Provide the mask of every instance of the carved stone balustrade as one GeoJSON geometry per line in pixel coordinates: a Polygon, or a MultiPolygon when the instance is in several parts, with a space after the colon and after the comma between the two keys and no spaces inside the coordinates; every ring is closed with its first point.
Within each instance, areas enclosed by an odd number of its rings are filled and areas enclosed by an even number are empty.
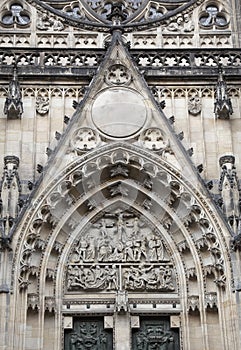
{"type": "MultiPolygon", "coordinates": [[[[241,73],[241,55],[240,51],[231,48],[226,51],[219,49],[209,49],[207,55],[207,51],[203,49],[172,49],[171,54],[169,49],[147,50],[141,50],[131,49],[130,53],[137,64],[140,68],[145,71],[145,77],[148,78],[155,76],[171,76],[180,77],[184,75],[192,77],[199,78],[200,72],[203,78],[212,76],[216,82],[218,68],[221,64],[225,71],[225,76],[236,80],[241,73]]],[[[20,48],[11,49],[10,53],[8,49],[2,48],[0,52],[0,74],[8,76],[11,74],[13,65],[17,65],[19,76],[23,72],[27,75],[56,75],[56,72],[70,76],[76,76],[81,74],[83,76],[90,76],[94,74],[103,58],[105,51],[104,49],[82,49],[78,50],[70,49],[65,49],[63,53],[56,49],[38,49],[24,50],[20,48]]]]}

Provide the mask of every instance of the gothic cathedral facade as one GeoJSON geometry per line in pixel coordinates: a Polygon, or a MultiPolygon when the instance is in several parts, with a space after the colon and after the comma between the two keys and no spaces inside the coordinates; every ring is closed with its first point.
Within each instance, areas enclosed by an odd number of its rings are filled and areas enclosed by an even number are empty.
{"type": "Polygon", "coordinates": [[[241,4],[238,0],[2,0],[0,4],[0,287],[0,350],[241,350],[241,343],[241,154],[241,4]]]}

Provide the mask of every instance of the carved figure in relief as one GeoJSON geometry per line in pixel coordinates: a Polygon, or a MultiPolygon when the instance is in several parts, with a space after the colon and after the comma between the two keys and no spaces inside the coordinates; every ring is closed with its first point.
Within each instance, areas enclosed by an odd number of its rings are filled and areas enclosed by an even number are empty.
{"type": "Polygon", "coordinates": [[[113,267],[106,266],[105,268],[106,276],[106,289],[109,290],[117,289],[118,287],[117,281],[117,277],[116,272],[117,272],[116,267],[116,265],[111,266],[113,267]]]}
{"type": "Polygon", "coordinates": [[[64,29],[64,25],[58,20],[51,17],[49,17],[45,14],[46,15],[40,15],[37,20],[37,25],[36,25],[39,30],[58,31],[60,31],[64,29]]]}
{"type": "Polygon", "coordinates": [[[112,248],[110,247],[109,240],[105,239],[106,240],[102,240],[99,244],[98,251],[98,261],[107,261],[110,253],[112,252],[112,248]]]}
{"type": "Polygon", "coordinates": [[[133,242],[131,241],[127,241],[126,244],[124,251],[124,261],[133,261],[134,259],[133,244],[133,242]]]}
{"type": "Polygon", "coordinates": [[[149,260],[152,261],[157,261],[157,250],[158,244],[154,236],[153,235],[151,239],[150,239],[148,243],[149,249],[149,260]]]}
{"type": "Polygon", "coordinates": [[[88,245],[86,241],[85,240],[81,240],[77,249],[77,251],[79,254],[79,260],[81,260],[85,261],[86,259],[86,249],[88,245]]]}
{"type": "Polygon", "coordinates": [[[188,14],[184,14],[186,15],[179,15],[176,20],[176,21],[171,22],[167,27],[167,30],[170,31],[188,32],[192,32],[194,29],[194,24],[192,20],[188,14]]]}
{"type": "Polygon", "coordinates": [[[89,290],[94,289],[105,289],[109,290],[118,289],[117,269],[116,265],[103,267],[99,265],[93,265],[89,267],[84,267],[83,265],[79,266],[69,266],[68,271],[68,275],[67,290],[85,289],[89,290]]]}
{"type": "Polygon", "coordinates": [[[43,96],[39,95],[36,98],[36,111],[41,115],[46,115],[44,114],[48,113],[49,109],[49,98],[47,96],[43,96]]]}
{"type": "Polygon", "coordinates": [[[195,116],[199,114],[201,111],[202,107],[202,103],[200,98],[196,95],[191,97],[190,97],[188,101],[188,109],[189,113],[195,116]]]}
{"type": "Polygon", "coordinates": [[[111,261],[123,261],[124,259],[124,246],[122,242],[118,242],[116,247],[114,249],[113,253],[110,255],[108,260],[111,261]]]}
{"type": "Polygon", "coordinates": [[[145,239],[143,240],[136,240],[134,243],[134,260],[136,261],[140,261],[142,258],[143,256],[146,260],[147,259],[146,246],[146,241],[145,239]]]}
{"type": "Polygon", "coordinates": [[[130,268],[125,270],[124,275],[124,285],[127,290],[143,289],[152,290],[167,290],[171,291],[174,290],[172,271],[170,267],[166,266],[155,267],[152,265],[146,268],[144,265],[140,265],[137,267],[131,266],[130,268]]]}
{"type": "Polygon", "coordinates": [[[89,244],[86,250],[86,255],[85,260],[88,261],[94,261],[95,257],[95,241],[92,239],[89,243],[89,244]]]}

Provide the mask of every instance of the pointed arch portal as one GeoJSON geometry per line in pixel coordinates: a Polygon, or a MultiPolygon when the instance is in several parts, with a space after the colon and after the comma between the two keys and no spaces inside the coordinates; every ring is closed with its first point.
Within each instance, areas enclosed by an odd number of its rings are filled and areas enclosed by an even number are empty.
{"type": "MultiPolygon", "coordinates": [[[[79,330],[86,326],[89,336],[95,331],[88,328],[93,323],[97,333],[107,339],[111,337],[108,330],[114,327],[114,343],[123,336],[123,326],[127,332],[124,341],[126,348],[131,341],[129,322],[133,325],[133,341],[138,350],[138,341],[142,344],[148,335],[147,329],[152,330],[153,336],[146,342],[154,340],[161,344],[160,327],[164,333],[173,349],[179,349],[179,341],[187,348],[192,336],[191,331],[192,327],[197,327],[198,320],[212,318],[221,332],[225,320],[218,310],[225,301],[225,296],[231,292],[225,280],[230,277],[230,267],[225,240],[214,213],[209,208],[203,195],[173,167],[157,155],[126,143],[118,142],[97,151],[93,151],[88,157],[80,157],[74,161],[60,174],[37,196],[30,213],[24,222],[19,240],[19,247],[15,257],[14,288],[20,288],[17,304],[26,307],[26,325],[35,324],[39,332],[49,327],[53,330],[53,348],[58,349],[64,346],[64,326],[66,334],[65,349],[78,349],[78,343],[83,338],[79,330]],[[140,326],[144,327],[139,335],[135,329],[140,326]],[[177,332],[180,326],[182,330],[180,341],[177,332]]],[[[206,331],[200,327],[200,341],[204,345],[210,343],[208,325],[206,331]]]]}

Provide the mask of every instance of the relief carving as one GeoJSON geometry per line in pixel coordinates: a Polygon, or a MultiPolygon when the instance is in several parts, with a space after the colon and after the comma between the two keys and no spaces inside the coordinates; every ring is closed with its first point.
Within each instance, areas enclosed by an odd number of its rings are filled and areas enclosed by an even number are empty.
{"type": "Polygon", "coordinates": [[[120,64],[116,64],[111,66],[110,66],[108,70],[105,75],[105,79],[107,84],[112,85],[129,85],[131,81],[132,77],[128,69],[124,65],[120,64]]]}
{"type": "Polygon", "coordinates": [[[157,128],[152,128],[145,130],[140,137],[140,139],[143,144],[143,146],[154,151],[157,151],[167,149],[169,144],[168,140],[166,136],[162,130],[157,128]]]}
{"type": "Polygon", "coordinates": [[[37,19],[37,29],[41,30],[54,31],[62,31],[64,28],[64,26],[62,22],[52,17],[50,17],[46,14],[40,15],[39,13],[39,17],[37,19]]]}
{"type": "Polygon", "coordinates": [[[36,98],[36,111],[41,115],[46,115],[44,114],[48,113],[49,109],[49,98],[47,96],[43,96],[39,95],[36,98]]]}
{"type": "Polygon", "coordinates": [[[183,14],[185,15],[179,15],[176,20],[172,22],[168,25],[166,29],[169,31],[178,32],[192,32],[194,29],[194,24],[192,20],[188,14],[183,14]]]}
{"type": "Polygon", "coordinates": [[[124,285],[126,290],[149,290],[170,291],[174,291],[173,278],[173,272],[171,267],[167,265],[165,266],[154,267],[153,265],[144,267],[143,265],[139,265],[138,267],[132,266],[128,269],[124,269],[124,285]]]}
{"type": "Polygon", "coordinates": [[[68,343],[69,343],[68,349],[75,350],[81,349],[82,350],[92,349],[93,350],[102,350],[106,349],[111,345],[110,342],[108,333],[100,327],[99,322],[91,321],[91,322],[88,321],[84,322],[79,322],[78,327],[75,327],[74,331],[70,334],[68,343]]]}
{"type": "Polygon", "coordinates": [[[188,101],[188,109],[189,113],[195,116],[196,116],[201,112],[202,108],[202,103],[200,97],[199,98],[196,94],[195,96],[190,97],[188,101]]]}
{"type": "Polygon", "coordinates": [[[86,128],[80,128],[75,131],[72,137],[71,144],[72,148],[70,148],[78,154],[83,151],[87,151],[96,147],[100,141],[98,135],[95,131],[90,128],[84,127],[86,128]]]}
{"type": "Polygon", "coordinates": [[[174,349],[174,337],[171,331],[165,329],[163,325],[161,324],[158,325],[154,324],[151,324],[147,325],[144,329],[140,329],[136,334],[135,337],[135,341],[136,345],[135,349],[139,350],[148,349],[174,349]]]}
{"type": "Polygon", "coordinates": [[[122,286],[126,290],[142,290],[175,291],[174,271],[169,259],[166,250],[159,236],[155,233],[133,213],[117,211],[110,213],[106,213],[104,217],[98,220],[86,234],[82,236],[75,246],[69,258],[67,284],[67,291],[78,290],[122,290],[122,286]]]}

